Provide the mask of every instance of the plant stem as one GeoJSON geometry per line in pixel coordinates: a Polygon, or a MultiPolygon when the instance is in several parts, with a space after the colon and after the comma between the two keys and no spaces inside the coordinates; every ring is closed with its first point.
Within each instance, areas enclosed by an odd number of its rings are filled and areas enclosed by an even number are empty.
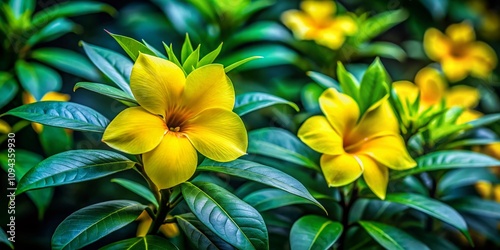
{"type": "Polygon", "coordinates": [[[160,201],[158,210],[152,224],[151,225],[149,229],[148,234],[156,234],[166,218],[170,209],[169,199],[171,193],[170,189],[162,189],[164,190],[160,190],[160,201]]]}
{"type": "Polygon", "coordinates": [[[343,226],[343,230],[339,240],[339,249],[345,249],[346,241],[346,236],[349,229],[350,224],[349,223],[349,216],[350,210],[357,199],[358,191],[356,184],[356,183],[352,184],[354,185],[350,193],[350,197],[348,197],[349,195],[349,191],[347,194],[341,191],[340,193],[341,199],[341,204],[343,209],[342,214],[341,222],[343,226]]]}

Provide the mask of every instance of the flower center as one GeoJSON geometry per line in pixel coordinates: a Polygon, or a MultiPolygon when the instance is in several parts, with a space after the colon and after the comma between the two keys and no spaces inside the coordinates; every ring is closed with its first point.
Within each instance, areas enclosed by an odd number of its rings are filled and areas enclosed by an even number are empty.
{"type": "Polygon", "coordinates": [[[169,127],[169,130],[173,132],[179,132],[180,131],[180,127],[178,126],[176,127],[169,127]]]}
{"type": "Polygon", "coordinates": [[[165,122],[169,131],[174,132],[182,132],[182,129],[185,128],[185,122],[189,120],[191,116],[189,111],[185,108],[183,107],[177,106],[171,108],[166,111],[165,116],[165,122]]]}

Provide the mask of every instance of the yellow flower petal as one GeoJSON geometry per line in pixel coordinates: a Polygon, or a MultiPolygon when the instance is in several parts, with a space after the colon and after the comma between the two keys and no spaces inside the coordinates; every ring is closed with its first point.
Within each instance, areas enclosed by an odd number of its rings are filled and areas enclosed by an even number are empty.
{"type": "Polygon", "coordinates": [[[320,159],[320,163],[323,174],[327,182],[330,187],[336,187],[346,185],[353,182],[360,177],[363,172],[363,169],[358,159],[356,159],[354,155],[348,154],[343,154],[334,156],[330,155],[323,154],[320,159]]]}
{"type": "Polygon", "coordinates": [[[48,92],[42,97],[41,101],[68,101],[70,100],[70,96],[67,94],[60,93],[56,92],[48,92]]]}
{"type": "Polygon", "coordinates": [[[425,67],[418,71],[415,77],[415,84],[419,87],[420,91],[421,103],[424,107],[429,107],[436,104],[440,103],[446,90],[447,86],[445,80],[438,70],[429,67],[425,67]]]}
{"type": "Polygon", "coordinates": [[[0,134],[7,134],[11,132],[11,128],[9,124],[6,122],[2,120],[0,120],[0,134]]]}
{"type": "Polygon", "coordinates": [[[160,144],[155,149],[143,154],[143,158],[144,168],[148,176],[159,189],[165,189],[173,187],[188,180],[195,172],[197,165],[197,153],[194,147],[186,137],[180,133],[172,132],[168,132],[164,137],[160,144]]]}
{"type": "Polygon", "coordinates": [[[136,237],[145,237],[152,223],[152,219],[146,211],[143,211],[136,220],[137,221],[139,222],[138,225],[136,232],[136,237]]]}
{"type": "Polygon", "coordinates": [[[447,37],[440,31],[434,28],[431,28],[426,31],[424,35],[423,46],[426,54],[431,60],[438,61],[446,55],[448,55],[452,48],[451,42],[448,37],[447,37]]]}
{"type": "Polygon", "coordinates": [[[492,70],[496,67],[497,63],[497,57],[495,51],[487,44],[483,42],[476,42],[470,46],[468,55],[471,59],[470,60],[471,65],[470,67],[472,75],[478,77],[485,78],[489,76],[492,70]]]}
{"type": "Polygon", "coordinates": [[[183,93],[185,105],[188,106],[191,112],[198,113],[206,109],[215,108],[220,108],[229,110],[233,110],[235,99],[235,94],[233,86],[231,82],[225,73],[222,65],[216,64],[206,65],[195,70],[186,77],[186,85],[183,93]]]}
{"type": "Polygon", "coordinates": [[[358,157],[362,163],[364,170],[363,177],[368,186],[373,192],[378,197],[383,200],[385,199],[388,181],[389,181],[389,172],[387,168],[376,163],[374,160],[367,156],[359,155],[358,157]]]}
{"type": "MultiPolygon", "coordinates": [[[[178,236],[180,232],[179,233],[179,229],[176,223],[167,223],[160,226],[159,231],[168,238],[172,238],[178,236]]],[[[166,217],[169,218],[173,218],[170,215],[166,217]]]]}
{"type": "Polygon", "coordinates": [[[291,29],[295,37],[302,40],[308,39],[312,39],[316,36],[311,36],[311,30],[315,30],[317,29],[311,18],[302,12],[295,10],[290,10],[284,12],[281,17],[282,21],[287,27],[291,29]]]}
{"type": "MultiPolygon", "coordinates": [[[[393,82],[392,87],[395,91],[401,101],[402,100],[404,104],[406,102],[403,100],[407,100],[411,103],[413,103],[416,99],[419,93],[419,89],[416,85],[409,81],[403,80],[404,81],[399,81],[393,82]]],[[[405,104],[404,107],[406,106],[405,104]]]]}
{"type": "Polygon", "coordinates": [[[345,153],[343,146],[343,142],[342,138],[331,126],[326,117],[322,116],[313,116],[306,120],[298,130],[298,136],[303,142],[316,151],[321,153],[325,153],[331,155],[336,155],[345,153]]]}
{"type": "Polygon", "coordinates": [[[197,150],[205,156],[216,161],[225,162],[233,160],[245,154],[248,146],[248,141],[246,129],[240,117],[234,113],[224,109],[217,108],[215,109],[207,109],[188,121],[183,131],[197,150]]]}
{"type": "Polygon", "coordinates": [[[167,130],[166,126],[161,117],[151,114],[141,107],[133,107],[126,109],[117,115],[111,122],[105,130],[102,140],[111,147],[126,153],[133,154],[141,154],[149,151],[155,148],[159,144],[167,130]]]}
{"type": "Polygon", "coordinates": [[[469,68],[468,66],[470,62],[465,58],[445,57],[441,62],[442,69],[444,73],[449,80],[450,82],[454,82],[459,81],[465,78],[468,74],[469,68]]]}
{"type": "Polygon", "coordinates": [[[333,22],[332,26],[334,26],[336,30],[337,29],[342,31],[347,35],[354,35],[358,30],[358,28],[356,22],[350,16],[344,15],[343,16],[339,16],[334,19],[333,22]]]}
{"type": "Polygon", "coordinates": [[[314,19],[318,22],[331,18],[331,17],[336,11],[336,7],[335,2],[331,1],[307,1],[307,0],[301,2],[301,9],[311,17],[314,19]]]}
{"type": "Polygon", "coordinates": [[[484,146],[484,153],[497,159],[500,159],[500,142],[495,143],[489,144],[484,146]]]}
{"type": "Polygon", "coordinates": [[[493,187],[491,183],[490,182],[482,181],[478,181],[475,185],[476,190],[482,198],[489,199],[492,195],[493,187]]]}
{"type": "Polygon", "coordinates": [[[398,135],[389,135],[375,138],[365,142],[361,147],[355,154],[365,155],[369,156],[377,162],[389,168],[396,170],[403,170],[415,167],[416,163],[411,157],[408,152],[405,146],[403,139],[398,135]]]}
{"type": "Polygon", "coordinates": [[[445,95],[446,103],[447,107],[451,107],[456,106],[467,108],[471,108],[475,107],[478,103],[480,98],[480,93],[476,88],[464,85],[453,86],[445,95]]]}
{"type": "Polygon", "coordinates": [[[448,37],[455,43],[465,43],[470,42],[475,40],[475,33],[473,28],[470,24],[466,22],[461,22],[463,23],[453,24],[449,26],[448,26],[445,32],[448,37]]]}
{"type": "Polygon", "coordinates": [[[335,131],[342,137],[352,128],[354,127],[356,123],[359,116],[359,108],[357,104],[350,96],[340,93],[336,89],[330,88],[323,92],[319,99],[320,106],[322,111],[325,115],[335,131]]]}
{"type": "Polygon", "coordinates": [[[154,114],[165,116],[165,112],[167,108],[176,104],[180,101],[180,96],[184,88],[185,82],[185,76],[181,69],[173,63],[167,60],[141,53],[137,59],[132,69],[131,78],[131,90],[139,104],[145,109],[154,114]]]}
{"type": "Polygon", "coordinates": [[[483,116],[484,115],[480,112],[475,110],[467,109],[468,110],[464,110],[460,116],[458,118],[456,122],[458,124],[463,124],[470,121],[475,120],[483,116]]]}
{"type": "Polygon", "coordinates": [[[500,202],[500,185],[498,184],[496,184],[493,189],[493,200],[497,202],[500,202]]]}
{"type": "Polygon", "coordinates": [[[335,30],[329,29],[330,30],[325,30],[319,31],[317,37],[314,39],[318,44],[323,45],[332,49],[335,50],[339,49],[343,44],[345,40],[345,36],[339,30],[335,30]]]}

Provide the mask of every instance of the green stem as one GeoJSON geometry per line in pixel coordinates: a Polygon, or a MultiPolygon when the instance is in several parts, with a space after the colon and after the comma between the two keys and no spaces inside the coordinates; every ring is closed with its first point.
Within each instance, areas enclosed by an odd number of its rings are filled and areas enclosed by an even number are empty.
{"type": "Polygon", "coordinates": [[[149,229],[148,234],[156,234],[161,226],[165,220],[170,210],[169,198],[171,193],[169,189],[163,189],[165,190],[160,190],[160,201],[158,211],[149,229]]]}

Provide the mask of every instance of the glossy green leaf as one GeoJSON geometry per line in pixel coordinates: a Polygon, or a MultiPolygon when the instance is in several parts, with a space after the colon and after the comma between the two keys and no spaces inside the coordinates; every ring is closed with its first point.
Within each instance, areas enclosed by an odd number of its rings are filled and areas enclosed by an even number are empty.
{"type": "Polygon", "coordinates": [[[119,154],[111,151],[101,150],[71,150],[50,157],[41,162],[36,166],[28,171],[24,177],[20,181],[18,185],[17,192],[19,194],[29,190],[62,185],[86,181],[95,179],[132,168],[136,163],[119,154]]]}
{"type": "Polygon", "coordinates": [[[197,249],[215,250],[218,249],[235,249],[234,247],[225,241],[213,232],[206,226],[195,217],[191,212],[187,214],[183,214],[175,217],[178,224],[181,229],[189,240],[194,246],[197,249]]]}
{"type": "Polygon", "coordinates": [[[81,43],[87,55],[90,59],[100,70],[103,73],[121,89],[127,93],[132,96],[129,83],[130,81],[130,76],[133,64],[130,60],[122,55],[110,50],[109,50],[83,42],[81,43]]]}
{"type": "Polygon", "coordinates": [[[444,147],[446,148],[444,149],[455,149],[461,147],[471,146],[484,145],[492,144],[496,143],[500,143],[500,140],[496,138],[471,138],[469,139],[464,139],[455,141],[451,143],[447,143],[444,147]]]}
{"type": "Polygon", "coordinates": [[[88,82],[80,82],[76,84],[75,83],[74,90],[75,91],[79,88],[81,88],[86,89],[99,94],[110,97],[123,103],[127,105],[128,106],[138,106],[138,104],[134,97],[121,90],[111,86],[104,84],[88,82]]]}
{"type": "Polygon", "coordinates": [[[275,22],[265,21],[261,21],[250,24],[233,36],[229,37],[228,41],[226,43],[226,49],[236,48],[234,47],[241,45],[254,42],[271,41],[290,42],[294,40],[293,36],[290,33],[284,26],[275,22]]]}
{"type": "Polygon", "coordinates": [[[340,62],[338,62],[337,67],[337,77],[341,88],[343,93],[350,96],[355,100],[357,101],[360,99],[359,94],[359,89],[360,87],[357,79],[349,72],[345,69],[344,65],[340,62]]]}
{"type": "Polygon", "coordinates": [[[397,60],[401,62],[406,59],[406,52],[398,45],[393,43],[387,42],[372,42],[361,45],[358,49],[357,54],[364,57],[374,57],[378,56],[386,58],[389,58],[397,60]]]}
{"type": "Polygon", "coordinates": [[[59,91],[62,85],[62,81],[60,76],[57,72],[52,69],[40,64],[36,63],[29,63],[22,60],[18,60],[15,65],[16,73],[19,78],[20,82],[24,89],[34,96],[35,100],[39,101],[47,93],[53,91],[59,91]]]}
{"type": "Polygon", "coordinates": [[[142,43],[158,57],[165,59],[168,59],[167,56],[166,56],[161,52],[151,45],[147,43],[144,39],[142,39],[142,43]]]}
{"type": "Polygon", "coordinates": [[[386,75],[385,70],[382,64],[377,57],[372,64],[368,68],[364,75],[361,81],[359,90],[360,96],[358,102],[360,109],[360,117],[371,107],[382,100],[382,99],[388,95],[388,84],[386,80],[386,75]]]}
{"type": "MultiPolygon", "coordinates": [[[[222,48],[223,43],[221,43],[217,48],[206,55],[201,59],[199,61],[196,66],[196,67],[200,67],[205,65],[213,63],[214,60],[216,59],[220,52],[222,48]]],[[[197,2],[199,2],[198,0],[197,2]]]]}
{"type": "Polygon", "coordinates": [[[181,53],[181,62],[184,64],[189,56],[193,53],[193,49],[188,33],[186,33],[185,40],[182,46],[181,53]]]}
{"type": "Polygon", "coordinates": [[[324,210],[323,206],[319,202],[315,200],[305,187],[297,180],[289,175],[277,169],[253,162],[244,160],[240,160],[238,159],[234,161],[222,163],[206,159],[200,165],[197,169],[199,171],[208,171],[222,173],[250,180],[276,188],[305,199],[311,202],[324,210]]]}
{"type": "Polygon", "coordinates": [[[35,59],[58,69],[65,72],[90,80],[94,80],[96,81],[100,79],[100,74],[96,68],[92,64],[88,59],[76,52],[69,50],[57,48],[41,48],[35,50],[31,53],[31,57],[35,59]]]}
{"type": "Polygon", "coordinates": [[[99,249],[102,250],[125,250],[123,249],[130,250],[177,250],[178,248],[172,243],[168,240],[166,238],[154,235],[147,235],[144,237],[138,237],[127,239],[112,243],[99,249]]]}
{"type": "Polygon", "coordinates": [[[244,115],[253,111],[274,105],[279,104],[284,104],[288,105],[294,109],[298,112],[299,108],[295,103],[291,102],[279,97],[270,94],[258,92],[250,92],[242,94],[236,96],[235,106],[233,111],[240,116],[244,115]]]}
{"type": "Polygon", "coordinates": [[[409,193],[393,193],[391,194],[387,194],[386,201],[402,204],[422,212],[426,214],[442,221],[456,228],[465,235],[470,242],[472,242],[467,228],[467,224],[460,214],[456,212],[453,208],[439,201],[420,195],[409,193]]]}
{"type": "MultiPolygon", "coordinates": [[[[4,244],[7,245],[10,249],[14,249],[14,247],[12,243],[9,239],[9,237],[13,237],[11,236],[6,234],[3,228],[0,228],[0,244],[4,244]]],[[[13,240],[15,240],[14,238],[13,240]]],[[[9,230],[10,232],[10,229],[9,230]]]]}
{"type": "Polygon", "coordinates": [[[91,108],[78,104],[70,102],[48,101],[43,101],[24,105],[11,110],[1,115],[12,115],[27,120],[51,126],[66,128],[79,131],[99,132],[103,133],[109,121],[109,120],[91,108]]]}
{"type": "Polygon", "coordinates": [[[68,33],[77,29],[77,25],[73,22],[69,20],[64,18],[59,18],[61,19],[56,19],[51,22],[31,36],[26,43],[31,46],[42,42],[46,42],[54,40],[68,33]]]}
{"type": "Polygon", "coordinates": [[[307,74],[308,76],[321,86],[326,89],[330,88],[334,88],[339,91],[341,91],[341,89],[339,83],[334,79],[329,76],[326,75],[319,72],[312,71],[308,71],[307,74]]]}
{"type": "Polygon", "coordinates": [[[476,167],[471,169],[458,169],[450,171],[444,174],[441,178],[437,184],[436,190],[438,194],[442,195],[447,193],[453,190],[453,189],[474,184],[481,180],[484,181],[494,182],[496,178],[490,170],[486,168],[477,169],[476,167]]]}
{"type": "Polygon", "coordinates": [[[51,245],[53,250],[72,249],[79,249],[94,242],[107,235],[123,227],[136,220],[141,213],[147,207],[134,201],[122,200],[115,200],[113,201],[108,201],[92,205],[79,210],[70,215],[57,227],[52,237],[51,245]]]}
{"type": "Polygon", "coordinates": [[[470,151],[458,150],[451,150],[447,151],[439,151],[430,153],[415,159],[417,163],[417,167],[408,170],[392,172],[391,177],[393,179],[400,178],[409,175],[430,171],[459,168],[491,167],[500,165],[500,161],[487,155],[470,151]]]}
{"type": "Polygon", "coordinates": [[[290,65],[294,65],[302,69],[307,67],[305,60],[295,51],[282,45],[272,44],[268,45],[261,45],[248,47],[221,59],[220,62],[224,65],[230,65],[226,68],[226,72],[230,72],[227,68],[231,67],[230,70],[233,70],[235,66],[240,66],[244,61],[246,64],[238,68],[239,71],[253,69],[258,69],[267,68],[273,66],[290,65]],[[253,59],[263,58],[257,61],[246,63],[249,57],[253,59]],[[232,63],[236,61],[238,63],[232,63]]]}
{"type": "Polygon", "coordinates": [[[375,37],[408,18],[409,15],[407,11],[402,9],[397,10],[383,12],[368,19],[362,22],[360,26],[358,34],[357,39],[359,43],[370,40],[375,37]]]}
{"type": "Polygon", "coordinates": [[[112,36],[118,43],[127,54],[133,61],[137,61],[136,60],[140,53],[148,54],[149,55],[156,56],[156,54],[152,51],[145,45],[138,41],[132,38],[126,36],[114,34],[109,32],[107,33],[112,36]]]}
{"type": "Polygon", "coordinates": [[[495,122],[496,122],[500,121],[500,114],[487,114],[477,119],[470,121],[466,123],[469,127],[470,128],[475,128],[487,125],[492,124],[495,122]]]}
{"type": "Polygon", "coordinates": [[[136,182],[125,179],[119,178],[115,178],[110,181],[118,184],[132,192],[140,196],[151,203],[158,207],[158,203],[154,195],[151,190],[143,185],[136,182]]]}
{"type": "Polygon", "coordinates": [[[416,239],[411,235],[401,230],[396,227],[381,223],[372,221],[359,221],[359,223],[368,233],[371,237],[386,249],[399,249],[403,250],[408,249],[429,249],[425,244],[416,239]]]}
{"type": "Polygon", "coordinates": [[[264,128],[249,132],[249,140],[248,153],[258,154],[267,156],[290,162],[310,168],[315,170],[320,171],[320,167],[316,163],[319,158],[319,155],[300,141],[297,137],[284,129],[276,128],[264,128]]]}
{"type": "Polygon", "coordinates": [[[493,219],[500,219],[500,203],[496,201],[491,200],[487,200],[471,196],[469,196],[448,202],[451,206],[459,211],[475,214],[479,216],[486,217],[493,219]]]}
{"type": "Polygon", "coordinates": [[[265,58],[261,56],[252,56],[238,61],[224,68],[225,72],[227,73],[236,68],[248,62],[258,59],[265,58]]]}
{"type": "Polygon", "coordinates": [[[319,85],[314,83],[311,83],[304,86],[301,92],[301,101],[304,108],[308,113],[316,114],[320,114],[321,112],[320,106],[319,103],[319,98],[324,91],[324,88],[320,87],[319,85]]]}
{"type": "Polygon", "coordinates": [[[0,72],[0,93],[3,93],[0,97],[0,108],[4,106],[12,100],[15,96],[18,91],[18,86],[15,79],[14,79],[12,75],[6,72],[0,72]]]}
{"type": "Polygon", "coordinates": [[[257,211],[262,212],[280,207],[298,204],[315,204],[308,200],[284,191],[277,189],[271,188],[267,188],[256,191],[244,197],[243,200],[255,208],[257,211]]]}
{"type": "Polygon", "coordinates": [[[195,214],[198,219],[220,237],[224,239],[229,243],[239,249],[269,249],[269,241],[267,229],[262,216],[252,207],[228,191],[212,183],[202,182],[194,183],[186,182],[181,184],[182,192],[184,198],[191,211],[195,214]]]}
{"type": "Polygon", "coordinates": [[[84,1],[71,1],[69,2],[64,2],[44,9],[44,10],[37,13],[33,16],[32,24],[37,27],[39,27],[46,23],[61,17],[69,17],[82,15],[102,12],[106,12],[112,15],[116,13],[115,9],[109,5],[98,2],[84,1]]]}
{"type": "Polygon", "coordinates": [[[290,232],[290,246],[292,250],[319,249],[331,249],[343,232],[343,226],[339,223],[323,217],[315,215],[306,215],[297,220],[293,225],[290,232]]]}
{"type": "Polygon", "coordinates": [[[40,142],[44,151],[47,156],[49,156],[69,150],[73,147],[73,140],[72,133],[67,131],[65,129],[56,127],[48,126],[44,126],[43,129],[39,135],[40,142]]]}
{"type": "Polygon", "coordinates": [[[176,56],[173,50],[172,45],[171,43],[170,46],[167,46],[164,42],[163,45],[167,53],[168,59],[175,64],[181,68],[186,75],[186,73],[182,65],[176,56]]]}
{"type": "Polygon", "coordinates": [[[184,71],[188,74],[195,68],[198,62],[200,53],[200,47],[202,46],[198,46],[186,59],[183,64],[184,71]]]}

